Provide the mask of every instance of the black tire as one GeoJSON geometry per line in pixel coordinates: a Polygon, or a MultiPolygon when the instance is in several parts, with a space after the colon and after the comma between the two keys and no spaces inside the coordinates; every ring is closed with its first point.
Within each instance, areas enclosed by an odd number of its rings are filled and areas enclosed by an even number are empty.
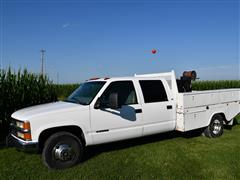
{"type": "Polygon", "coordinates": [[[79,138],[72,134],[68,132],[58,132],[49,137],[45,143],[44,146],[42,154],[42,158],[45,165],[50,169],[63,169],[71,167],[79,163],[83,155],[83,147],[81,142],[79,138]]]}
{"type": "Polygon", "coordinates": [[[206,127],[203,133],[206,137],[213,138],[221,136],[223,133],[223,122],[224,120],[222,116],[218,114],[217,114],[213,116],[211,121],[208,127],[206,127]]]}

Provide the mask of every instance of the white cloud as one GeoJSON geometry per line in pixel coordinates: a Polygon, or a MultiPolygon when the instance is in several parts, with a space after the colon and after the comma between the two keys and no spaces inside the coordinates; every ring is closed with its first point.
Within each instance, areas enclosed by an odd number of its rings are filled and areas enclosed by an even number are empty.
{"type": "Polygon", "coordinates": [[[63,30],[64,29],[70,26],[70,23],[66,23],[62,25],[63,30]]]}

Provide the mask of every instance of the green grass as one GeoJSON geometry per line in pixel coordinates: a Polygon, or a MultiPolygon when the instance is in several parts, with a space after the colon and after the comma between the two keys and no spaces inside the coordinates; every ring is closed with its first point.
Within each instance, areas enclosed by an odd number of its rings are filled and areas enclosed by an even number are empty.
{"type": "Polygon", "coordinates": [[[240,125],[236,125],[230,130],[225,130],[224,134],[219,138],[211,139],[201,136],[188,135],[184,133],[173,132],[120,142],[97,146],[89,147],[85,156],[84,162],[77,166],[72,168],[60,171],[55,171],[49,170],[43,165],[40,154],[31,154],[17,151],[13,148],[8,149],[4,148],[0,149],[0,171],[1,179],[115,179],[203,179],[240,179],[240,155],[239,151],[240,147],[240,125]]]}
{"type": "Polygon", "coordinates": [[[240,114],[238,115],[234,118],[236,124],[240,124],[240,114]]]}

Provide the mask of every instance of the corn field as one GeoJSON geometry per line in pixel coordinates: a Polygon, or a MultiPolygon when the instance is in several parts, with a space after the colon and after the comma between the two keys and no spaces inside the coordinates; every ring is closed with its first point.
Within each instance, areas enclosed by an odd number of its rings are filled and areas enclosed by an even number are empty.
{"type": "Polygon", "coordinates": [[[8,70],[0,70],[0,126],[2,126],[0,130],[1,132],[0,134],[4,134],[7,133],[11,114],[15,111],[19,109],[33,105],[45,103],[55,101],[57,100],[57,93],[56,88],[49,79],[45,76],[35,74],[31,73],[26,70],[15,72],[9,68],[8,70]]]}
{"type": "Polygon", "coordinates": [[[218,89],[235,88],[240,88],[240,80],[220,80],[216,81],[196,81],[192,83],[192,86],[193,90],[211,90],[218,89]]]}
{"type": "Polygon", "coordinates": [[[80,86],[80,84],[56,84],[54,85],[57,91],[57,96],[59,100],[62,100],[69,96],[72,92],[80,86]]]}

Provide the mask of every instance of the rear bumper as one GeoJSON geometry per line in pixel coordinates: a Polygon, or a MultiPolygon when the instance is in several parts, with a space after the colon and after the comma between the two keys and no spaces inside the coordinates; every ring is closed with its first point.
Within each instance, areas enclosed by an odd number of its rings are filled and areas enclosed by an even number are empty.
{"type": "Polygon", "coordinates": [[[9,134],[6,139],[6,143],[8,147],[14,147],[20,150],[27,151],[39,152],[38,151],[39,147],[37,142],[25,141],[21,140],[13,135],[11,134],[9,134]]]}

